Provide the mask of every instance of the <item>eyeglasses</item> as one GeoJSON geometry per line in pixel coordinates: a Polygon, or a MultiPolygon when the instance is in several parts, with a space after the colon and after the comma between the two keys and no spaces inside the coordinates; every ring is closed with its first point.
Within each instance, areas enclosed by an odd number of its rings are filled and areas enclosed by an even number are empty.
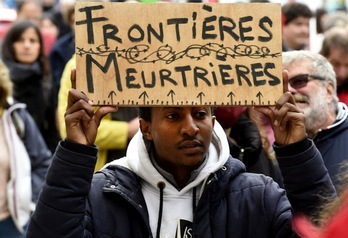
{"type": "Polygon", "coordinates": [[[310,78],[318,80],[325,81],[325,77],[324,79],[323,77],[311,74],[299,74],[289,79],[288,81],[292,88],[297,89],[307,86],[308,81],[310,81],[310,78]]]}

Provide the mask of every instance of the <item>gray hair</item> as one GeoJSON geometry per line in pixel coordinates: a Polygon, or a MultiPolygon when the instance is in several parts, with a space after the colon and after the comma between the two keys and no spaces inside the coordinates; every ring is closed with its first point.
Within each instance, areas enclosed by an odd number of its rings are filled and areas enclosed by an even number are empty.
{"type": "Polygon", "coordinates": [[[292,51],[284,52],[282,54],[283,68],[286,69],[291,64],[295,62],[309,61],[313,64],[311,65],[312,71],[311,73],[322,77],[326,80],[321,82],[323,83],[328,82],[332,84],[334,92],[333,97],[333,101],[336,111],[338,106],[337,88],[336,75],[332,65],[325,57],[318,53],[310,51],[304,50],[300,50],[296,51],[292,51]]]}

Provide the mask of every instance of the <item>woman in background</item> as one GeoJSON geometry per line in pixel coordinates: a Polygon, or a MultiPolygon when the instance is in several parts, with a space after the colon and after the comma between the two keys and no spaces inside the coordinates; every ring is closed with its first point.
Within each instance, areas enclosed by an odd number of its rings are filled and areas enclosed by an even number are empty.
{"type": "Polygon", "coordinates": [[[42,36],[39,28],[35,23],[25,20],[14,23],[7,32],[2,45],[2,59],[10,71],[10,78],[14,86],[13,95],[16,100],[27,105],[27,109],[33,118],[40,130],[50,150],[54,151],[59,139],[55,123],[55,116],[54,109],[52,105],[52,84],[48,61],[47,57],[45,56],[42,36]]]}

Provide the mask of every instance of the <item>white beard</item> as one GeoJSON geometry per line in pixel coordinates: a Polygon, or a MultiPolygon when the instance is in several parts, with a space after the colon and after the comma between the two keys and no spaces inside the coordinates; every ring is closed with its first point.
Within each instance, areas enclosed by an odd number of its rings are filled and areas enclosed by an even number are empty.
{"type": "Polygon", "coordinates": [[[313,133],[316,133],[318,129],[322,128],[322,127],[325,123],[326,122],[329,115],[328,113],[329,111],[329,105],[326,100],[327,93],[326,92],[325,88],[322,88],[310,99],[308,107],[304,109],[304,113],[306,118],[306,130],[313,133]]]}

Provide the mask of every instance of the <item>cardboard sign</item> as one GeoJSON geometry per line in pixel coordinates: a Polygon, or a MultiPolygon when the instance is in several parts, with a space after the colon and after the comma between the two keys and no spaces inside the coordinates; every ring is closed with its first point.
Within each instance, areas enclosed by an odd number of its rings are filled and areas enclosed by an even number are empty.
{"type": "Polygon", "coordinates": [[[77,88],[85,93],[97,105],[142,106],[225,105],[273,105],[283,92],[282,78],[281,43],[281,11],[280,4],[268,3],[233,3],[229,4],[179,3],[157,3],[153,4],[101,2],[77,2],[75,7],[76,39],[77,88]]]}

